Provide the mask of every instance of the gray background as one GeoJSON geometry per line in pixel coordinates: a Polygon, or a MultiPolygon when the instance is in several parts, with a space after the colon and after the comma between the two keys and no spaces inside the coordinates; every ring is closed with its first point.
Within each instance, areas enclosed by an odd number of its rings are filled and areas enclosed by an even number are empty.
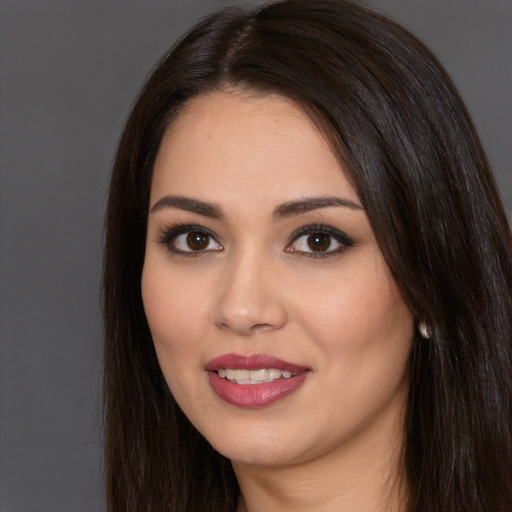
{"type": "MultiPolygon", "coordinates": [[[[0,512],[102,512],[100,379],[101,369],[101,315],[99,297],[103,215],[109,171],[120,130],[135,94],[152,65],[175,38],[200,16],[232,1],[51,0],[0,0],[0,334],[0,512]]],[[[375,0],[366,2],[408,26],[440,56],[467,101],[494,167],[508,208],[512,207],[511,145],[512,123],[512,3],[508,0],[375,0]]]]}

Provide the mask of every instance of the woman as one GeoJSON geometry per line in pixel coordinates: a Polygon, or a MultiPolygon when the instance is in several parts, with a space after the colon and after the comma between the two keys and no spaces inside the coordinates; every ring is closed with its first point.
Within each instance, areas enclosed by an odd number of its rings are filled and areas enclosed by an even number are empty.
{"type": "Polygon", "coordinates": [[[511,234],[489,166],[467,112],[443,68],[425,47],[395,23],[349,2],[332,0],[289,0],[249,11],[229,9],[209,17],[189,32],[156,67],[135,104],[120,143],[111,184],[107,219],[105,276],[106,362],[105,368],[107,497],[111,511],[386,510],[424,512],[509,510],[512,498],[511,385],[511,234]]]}

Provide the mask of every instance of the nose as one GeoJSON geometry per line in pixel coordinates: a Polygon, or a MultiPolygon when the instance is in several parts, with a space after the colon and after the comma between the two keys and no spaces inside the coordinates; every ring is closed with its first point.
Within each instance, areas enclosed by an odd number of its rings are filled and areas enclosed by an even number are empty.
{"type": "Polygon", "coordinates": [[[224,330],[228,330],[242,336],[248,336],[257,332],[282,328],[287,323],[287,311],[280,288],[279,272],[272,263],[256,255],[252,254],[227,262],[225,271],[222,276],[222,281],[216,301],[213,308],[213,320],[217,327],[224,330]]]}

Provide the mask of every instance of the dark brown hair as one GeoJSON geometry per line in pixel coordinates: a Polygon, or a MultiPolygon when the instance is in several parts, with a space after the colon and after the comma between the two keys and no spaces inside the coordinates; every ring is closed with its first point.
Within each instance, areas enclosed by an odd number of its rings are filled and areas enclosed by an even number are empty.
{"type": "Polygon", "coordinates": [[[142,304],[140,282],[143,263],[152,168],[164,131],[190,98],[229,86],[284,95],[301,105],[328,138],[364,206],[383,255],[412,313],[432,328],[431,340],[414,339],[410,363],[410,389],[403,460],[407,481],[410,512],[507,512],[512,510],[512,373],[511,234],[492,174],[472,122],[456,90],[437,59],[410,33],[383,17],[345,0],[288,0],[249,10],[229,9],[210,16],[193,28],[159,63],[142,90],[128,120],[117,152],[108,204],[104,276],[106,476],[109,512],[176,512],[235,511],[239,489],[229,461],[214,451],[185,418],[167,388],[158,364],[142,304]]]}

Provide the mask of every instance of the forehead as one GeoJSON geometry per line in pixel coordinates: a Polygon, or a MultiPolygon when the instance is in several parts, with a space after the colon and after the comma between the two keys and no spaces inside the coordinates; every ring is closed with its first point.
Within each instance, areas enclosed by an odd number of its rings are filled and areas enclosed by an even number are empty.
{"type": "Polygon", "coordinates": [[[302,108],[290,100],[279,95],[254,95],[238,92],[217,92],[195,98],[188,103],[177,118],[166,131],[156,160],[153,179],[152,193],[178,193],[187,195],[216,194],[220,200],[225,196],[232,194],[267,197],[271,191],[276,201],[281,194],[283,201],[306,195],[319,195],[329,193],[343,193],[348,199],[357,200],[357,196],[348,181],[337,159],[325,138],[302,108]]]}

